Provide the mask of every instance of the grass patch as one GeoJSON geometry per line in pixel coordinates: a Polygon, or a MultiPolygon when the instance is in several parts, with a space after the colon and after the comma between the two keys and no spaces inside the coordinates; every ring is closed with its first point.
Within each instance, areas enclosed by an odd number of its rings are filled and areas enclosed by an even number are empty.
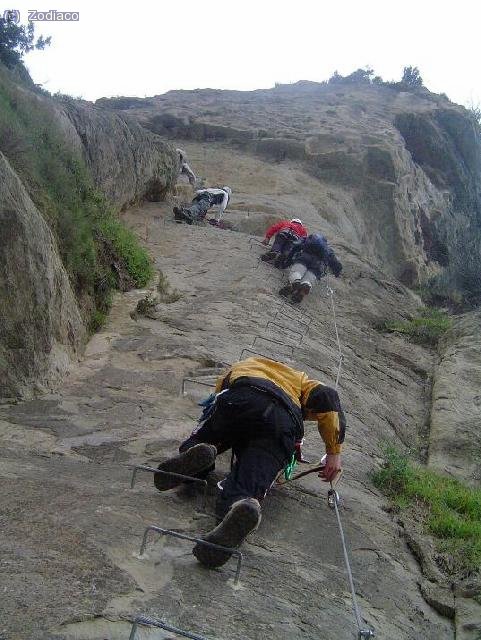
{"type": "Polygon", "coordinates": [[[97,221],[97,228],[104,238],[111,242],[117,255],[121,256],[127,272],[131,277],[137,287],[144,287],[152,277],[154,272],[151,260],[144,248],[140,246],[136,238],[132,232],[121,224],[121,222],[112,216],[106,216],[97,221]]]}
{"type": "Polygon", "coordinates": [[[384,493],[401,509],[417,508],[421,511],[423,525],[435,539],[440,550],[451,555],[460,570],[479,571],[481,566],[481,489],[470,489],[462,483],[410,462],[408,458],[389,445],[384,448],[385,461],[381,468],[372,474],[372,481],[384,493]]]}
{"type": "Polygon", "coordinates": [[[154,312],[155,312],[155,308],[158,303],[158,300],[154,294],[150,291],[145,297],[138,301],[136,308],[136,312],[141,315],[148,317],[154,312]]]}
{"type": "Polygon", "coordinates": [[[159,270],[159,280],[157,286],[157,292],[149,291],[145,297],[138,301],[136,308],[136,313],[154,319],[157,305],[162,303],[165,304],[170,304],[175,302],[182,298],[182,294],[177,289],[171,289],[167,278],[163,272],[159,270]]]}
{"type": "Polygon", "coordinates": [[[48,100],[25,90],[14,83],[7,70],[0,66],[0,148],[21,179],[30,196],[48,223],[56,237],[60,253],[85,319],[91,330],[100,327],[110,304],[112,290],[116,288],[125,289],[131,286],[145,287],[154,272],[148,254],[139,244],[134,235],[123,226],[105,197],[96,190],[84,160],[66,141],[58,124],[53,106],[48,100]]]}
{"type": "Polygon", "coordinates": [[[167,278],[163,272],[159,271],[159,281],[157,286],[157,290],[159,294],[158,302],[170,304],[175,302],[182,298],[182,294],[176,289],[171,289],[170,285],[167,278]]]}
{"type": "Polygon", "coordinates": [[[444,311],[430,307],[425,307],[420,309],[418,315],[408,320],[402,321],[386,321],[382,327],[385,331],[401,333],[407,336],[414,342],[427,345],[435,346],[444,333],[452,327],[452,319],[444,311]]]}

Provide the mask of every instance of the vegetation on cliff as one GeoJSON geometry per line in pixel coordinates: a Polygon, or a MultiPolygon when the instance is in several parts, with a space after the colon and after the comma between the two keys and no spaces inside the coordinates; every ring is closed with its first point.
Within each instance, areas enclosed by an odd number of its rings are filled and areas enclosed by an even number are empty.
{"type": "Polygon", "coordinates": [[[87,168],[79,152],[75,151],[64,139],[54,112],[42,97],[28,92],[12,81],[7,70],[0,67],[0,148],[22,180],[30,196],[49,224],[57,239],[60,253],[87,322],[93,330],[98,327],[109,305],[112,290],[116,288],[126,289],[130,286],[144,286],[152,275],[152,267],[148,255],[135,238],[117,219],[114,211],[104,196],[95,189],[87,168]]]}
{"type": "Polygon", "coordinates": [[[34,23],[30,21],[27,26],[16,24],[15,17],[16,12],[6,10],[0,18],[0,62],[10,69],[14,69],[18,65],[22,64],[24,55],[35,49],[42,50],[47,46],[51,44],[51,37],[45,38],[41,36],[35,40],[35,28],[34,23]]]}
{"type": "Polygon", "coordinates": [[[386,321],[382,327],[385,331],[400,333],[410,338],[413,342],[433,346],[437,345],[439,339],[452,325],[452,320],[446,313],[439,309],[428,307],[420,308],[418,315],[407,320],[386,321]]]}
{"type": "Polygon", "coordinates": [[[412,513],[436,539],[439,550],[446,553],[453,561],[442,568],[449,570],[449,565],[456,570],[478,571],[481,566],[481,490],[468,488],[460,482],[415,464],[391,446],[387,446],[384,451],[385,461],[381,468],[373,474],[374,484],[384,493],[391,498],[398,508],[412,513]]]}

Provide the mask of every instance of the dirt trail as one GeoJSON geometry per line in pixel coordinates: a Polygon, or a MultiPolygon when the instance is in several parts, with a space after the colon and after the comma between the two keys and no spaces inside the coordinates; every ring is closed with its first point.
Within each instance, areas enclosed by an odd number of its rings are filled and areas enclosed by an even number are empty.
{"type": "MultiPolygon", "coordinates": [[[[134,490],[129,489],[129,464],[153,463],[172,454],[199,414],[196,402],[207,390],[190,385],[185,396],[180,395],[181,379],[194,371],[239,358],[244,347],[250,347],[299,366],[328,383],[334,379],[338,354],[325,289],[321,288],[304,305],[313,320],[299,347],[290,348],[264,339],[279,339],[279,329],[267,323],[274,321],[296,330],[297,311],[278,314],[281,274],[257,260],[259,250],[244,233],[173,224],[168,205],[148,205],[124,215],[149,248],[158,267],[182,296],[176,302],[161,305],[155,319],[130,317],[144,290],[117,296],[106,327],[91,340],[85,358],[58,391],[35,401],[0,407],[0,455],[2,547],[0,554],[0,638],[7,640],[99,640],[129,637],[127,616],[140,612],[163,616],[172,623],[216,639],[315,638],[342,640],[352,639],[355,629],[334,514],[327,507],[325,488],[311,477],[271,492],[260,528],[245,545],[245,563],[239,588],[233,588],[233,563],[210,573],[195,563],[188,543],[153,538],[143,559],[138,556],[142,533],[150,523],[195,534],[210,529],[213,519],[196,511],[196,496],[181,490],[160,494],[153,489],[151,475],[140,474],[134,490]]],[[[454,638],[451,623],[426,604],[418,589],[422,574],[368,478],[381,439],[400,440],[411,445],[422,441],[432,357],[422,349],[382,335],[373,328],[391,309],[415,308],[415,298],[348,247],[341,230],[319,218],[315,203],[322,196],[318,183],[287,165],[272,166],[219,147],[217,155],[205,156],[205,146],[188,145],[189,158],[213,181],[234,185],[231,218],[247,226],[279,203],[283,213],[298,213],[299,205],[310,228],[320,226],[334,238],[345,267],[343,278],[335,283],[340,332],[347,358],[339,390],[349,418],[342,492],[345,502],[343,516],[350,545],[358,595],[367,621],[377,629],[378,637],[405,640],[454,638]],[[300,203],[295,195],[297,182],[302,180],[310,199],[300,203]]],[[[314,424],[308,423],[306,454],[317,457],[323,448],[314,424]]],[[[164,638],[165,634],[144,631],[140,638],[164,638]]],[[[229,457],[223,455],[218,472],[228,469],[229,457]]]]}

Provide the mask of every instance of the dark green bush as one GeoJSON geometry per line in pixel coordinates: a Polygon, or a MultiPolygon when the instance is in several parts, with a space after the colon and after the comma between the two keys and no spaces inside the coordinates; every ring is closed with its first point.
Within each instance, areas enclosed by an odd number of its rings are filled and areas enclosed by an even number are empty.
{"type": "Polygon", "coordinates": [[[408,320],[402,321],[386,321],[381,328],[387,331],[401,333],[407,336],[414,342],[427,345],[435,346],[438,342],[439,338],[452,326],[452,320],[444,311],[434,308],[426,307],[419,310],[419,315],[408,320]]]}
{"type": "Polygon", "coordinates": [[[3,11],[2,9],[0,19],[0,62],[12,70],[18,65],[22,65],[23,56],[34,49],[43,49],[51,43],[51,37],[46,38],[40,37],[35,40],[35,27],[33,22],[28,22],[28,26],[16,24],[14,17],[15,12],[3,11]]]}

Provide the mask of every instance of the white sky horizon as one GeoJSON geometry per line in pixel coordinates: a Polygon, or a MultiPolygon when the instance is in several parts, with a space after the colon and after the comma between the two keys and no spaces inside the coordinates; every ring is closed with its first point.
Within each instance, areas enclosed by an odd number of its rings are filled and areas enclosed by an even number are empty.
{"type": "Polygon", "coordinates": [[[36,35],[52,36],[52,45],[44,51],[34,51],[25,57],[26,64],[35,82],[53,93],[57,91],[89,100],[122,95],[144,97],[162,94],[170,90],[206,88],[248,90],[271,88],[277,83],[287,84],[303,80],[326,81],[335,70],[345,76],[357,68],[369,66],[385,80],[400,80],[404,66],[417,66],[428,89],[436,93],[446,93],[452,101],[467,106],[478,106],[481,101],[481,80],[478,45],[481,5],[474,0],[405,1],[403,5],[391,6],[384,0],[339,0],[335,6],[319,0],[298,0],[294,5],[266,0],[245,0],[241,2],[206,0],[200,3],[193,0],[164,4],[138,0],[134,9],[127,3],[85,0],[36,0],[32,2],[9,0],[11,8],[19,9],[22,24],[26,23],[29,9],[79,12],[79,22],[36,22],[36,35]]]}

